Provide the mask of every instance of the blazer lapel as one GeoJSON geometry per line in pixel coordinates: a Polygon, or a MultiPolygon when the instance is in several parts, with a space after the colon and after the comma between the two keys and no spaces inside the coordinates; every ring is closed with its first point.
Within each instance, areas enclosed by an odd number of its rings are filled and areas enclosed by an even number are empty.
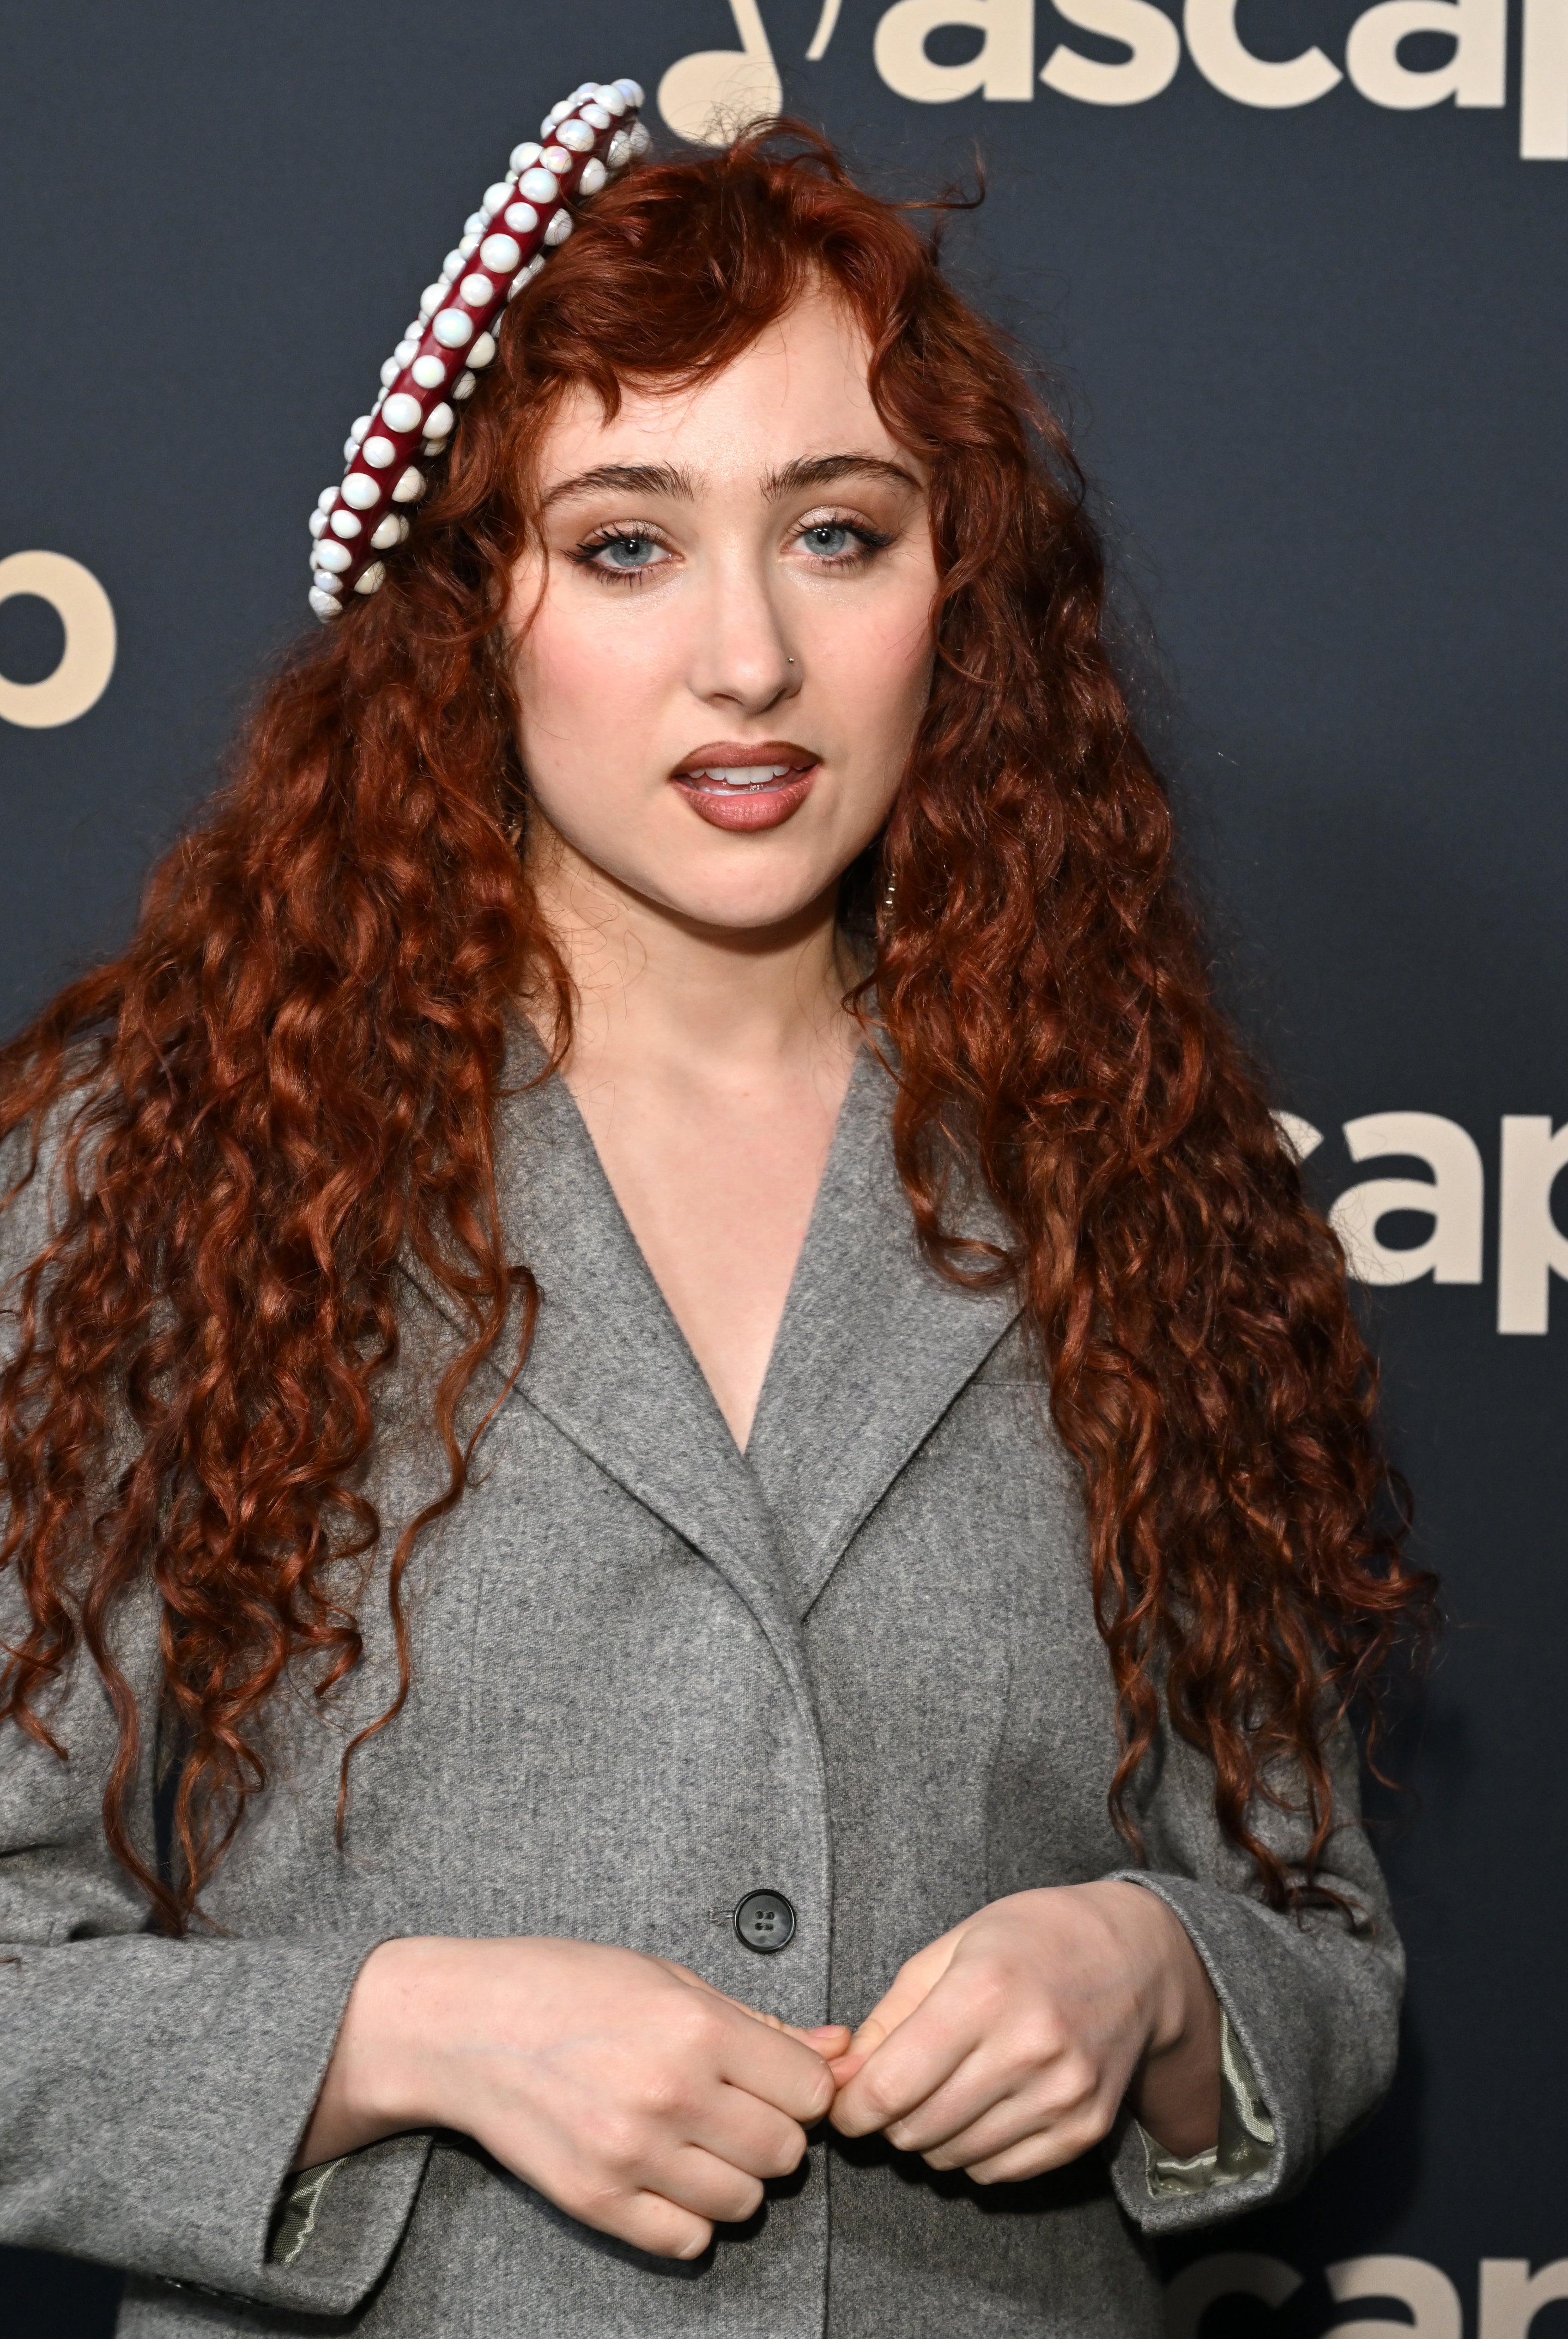
{"type": "MultiPolygon", "coordinates": [[[[892,1152],[892,1081],[868,1049],[863,1048],[853,1072],[763,1388],[747,1453],[771,1510],[787,1539],[804,1615],[858,1527],[1021,1312],[1011,1287],[975,1293],[944,1281],[923,1259],[892,1152]]],[[[962,1231],[981,1239],[1006,1241],[1000,1215],[981,1197],[962,1215],[962,1231]]]]}
{"type": "Polygon", "coordinates": [[[626,1223],[569,1091],[557,1076],[528,1087],[546,1061],[537,1037],[525,1025],[511,1050],[496,1121],[497,1179],[509,1257],[527,1263],[539,1284],[540,1306],[535,1336],[517,1391],[617,1483],[718,1568],[753,1612],[807,1706],[811,1693],[777,1533],[754,1472],[742,1456],[626,1223]]]}

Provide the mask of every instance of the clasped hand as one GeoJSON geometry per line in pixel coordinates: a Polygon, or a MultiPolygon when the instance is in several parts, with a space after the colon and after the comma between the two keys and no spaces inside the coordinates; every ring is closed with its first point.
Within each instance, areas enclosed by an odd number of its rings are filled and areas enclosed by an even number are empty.
{"type": "Polygon", "coordinates": [[[470,2135],[503,2165],[577,2219],[654,2254],[691,2259],[709,2245],[715,2223],[745,2220],[761,2206],[765,2180],[791,2173],[823,2116],[848,2137],[883,2132],[894,2147],[985,2184],[1029,2177],[1075,2158],[1107,2135],[1124,2099],[1167,2147],[1186,2155],[1213,2143],[1218,2115],[1218,2005],[1185,1930],[1159,1898],[1134,1884],[1106,1882],[1027,1891],[991,1904],[912,1958],[859,2027],[796,2030],[716,1992],[686,1969],[628,1950],[572,1940],[388,1940],[361,1968],[297,2164],[312,2165],[412,2127],[448,2127],[470,2135]]]}

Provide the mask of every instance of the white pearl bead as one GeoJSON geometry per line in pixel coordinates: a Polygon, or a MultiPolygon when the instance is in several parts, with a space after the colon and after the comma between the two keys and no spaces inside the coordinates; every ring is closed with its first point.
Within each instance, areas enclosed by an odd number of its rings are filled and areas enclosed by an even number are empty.
{"type": "Polygon", "coordinates": [[[310,516],[309,524],[310,533],[314,539],[318,538],[327,529],[328,520],[326,513],[320,509],[313,509],[310,516]]]}
{"type": "Polygon", "coordinates": [[[459,275],[462,270],[465,255],[459,248],[455,247],[445,255],[443,262],[443,278],[449,284],[459,275]]]}
{"type": "Polygon", "coordinates": [[[510,195],[510,185],[508,182],[498,181],[487,188],[481,202],[481,210],[487,222],[504,207],[510,195]]]}
{"type": "Polygon", "coordinates": [[[316,567],[332,571],[344,571],[351,566],[353,557],[346,546],[338,541],[322,541],[316,548],[313,558],[316,567]]]}
{"type": "Polygon", "coordinates": [[[362,524],[359,517],[351,510],[340,508],[331,514],[329,525],[333,535],[342,539],[351,541],[361,533],[362,524]]]}
{"type": "Polygon", "coordinates": [[[585,165],[579,182],[579,194],[587,197],[597,194],[606,183],[608,175],[604,163],[597,157],[591,157],[585,165]]]}
{"type": "Polygon", "coordinates": [[[492,302],[497,296],[498,288],[489,276],[477,271],[464,276],[458,289],[459,297],[472,308],[482,308],[492,302]]]}
{"type": "Polygon", "coordinates": [[[628,105],[640,111],[645,102],[644,91],[638,83],[628,77],[617,78],[616,86],[626,99],[628,105]]]}
{"type": "Polygon", "coordinates": [[[357,581],[354,589],[357,594],[369,596],[379,590],[385,580],[386,572],[384,565],[378,561],[370,565],[357,581]]]}
{"type": "Polygon", "coordinates": [[[344,441],[343,457],[345,463],[351,463],[357,455],[359,443],[351,436],[344,441]]]}
{"type": "Polygon", "coordinates": [[[394,353],[398,359],[400,366],[408,366],[416,354],[419,337],[415,336],[405,336],[398,344],[394,353]]]}
{"type": "Polygon", "coordinates": [[[469,398],[477,386],[477,377],[470,371],[465,370],[455,384],[452,394],[457,400],[463,401],[469,398]]]}
{"type": "Polygon", "coordinates": [[[613,173],[620,171],[630,158],[631,150],[629,134],[625,129],[616,132],[611,141],[606,158],[609,170],[613,173]]]}
{"type": "Polygon", "coordinates": [[[317,508],[324,512],[330,510],[338,497],[338,489],[335,485],[324,489],[318,497],[317,508]]]}
{"type": "Polygon", "coordinates": [[[552,173],[541,165],[537,164],[521,172],[518,183],[519,194],[538,204],[550,204],[557,201],[559,193],[558,182],[552,173]]]}
{"type": "Polygon", "coordinates": [[[334,597],[317,588],[311,590],[309,596],[310,606],[318,617],[324,620],[341,615],[340,605],[334,597]]]}
{"type": "Polygon", "coordinates": [[[428,353],[416,358],[410,370],[412,378],[420,388],[428,390],[439,389],[446,380],[449,369],[439,358],[428,353]]]}
{"type": "Polygon", "coordinates": [[[633,158],[639,158],[647,153],[651,144],[650,133],[644,123],[639,121],[633,127],[628,134],[630,151],[633,158]]]}
{"type": "Polygon", "coordinates": [[[343,482],[340,491],[342,501],[353,508],[361,511],[372,508],[381,498],[382,484],[364,473],[356,471],[350,474],[343,482]]]}
{"type": "Polygon", "coordinates": [[[570,213],[561,208],[552,218],[545,232],[544,242],[548,247],[557,247],[568,239],[573,231],[573,222],[570,213]]]}
{"type": "Polygon", "coordinates": [[[393,501],[405,504],[416,499],[424,492],[425,483],[423,476],[415,467],[409,466],[402,474],[392,491],[393,501]]]}
{"type": "Polygon", "coordinates": [[[551,136],[557,123],[570,107],[563,102],[550,109],[540,124],[541,137],[547,141],[551,136]]]}
{"type": "Polygon", "coordinates": [[[372,415],[367,414],[357,418],[350,426],[350,436],[357,445],[361,442],[371,426],[372,415]]]}
{"type": "Polygon", "coordinates": [[[423,316],[415,318],[405,329],[403,341],[412,350],[417,348],[425,330],[425,321],[423,316]]]}
{"type": "Polygon", "coordinates": [[[559,179],[563,179],[570,170],[574,158],[567,149],[557,144],[547,147],[542,158],[543,165],[549,170],[559,179]]]}
{"type": "Polygon", "coordinates": [[[398,450],[393,441],[383,436],[376,435],[366,441],[361,451],[367,463],[378,469],[386,469],[397,459],[398,450]]]}
{"type": "Polygon", "coordinates": [[[488,366],[492,360],[496,353],[496,343],[493,336],[487,332],[480,335],[467,353],[468,367],[476,372],[488,366]]]}
{"type": "Polygon", "coordinates": [[[512,150],[509,159],[511,168],[520,174],[537,163],[542,149],[537,142],[529,141],[520,143],[512,150]]]}
{"type": "Polygon", "coordinates": [[[381,366],[380,378],[384,387],[390,388],[402,370],[402,364],[397,357],[390,357],[381,366]]]}
{"type": "Polygon", "coordinates": [[[473,321],[463,310],[445,309],[439,311],[433,321],[432,330],[438,340],[445,347],[455,349],[462,347],[473,337],[473,321]]]}
{"type": "Polygon", "coordinates": [[[557,134],[560,144],[571,153],[580,155],[591,152],[594,142],[593,131],[586,123],[577,120],[569,120],[562,123],[557,134]]]}
{"type": "Polygon", "coordinates": [[[426,287],[420,298],[419,310],[421,320],[428,320],[439,306],[446,294],[446,285],[439,281],[426,287]]]}
{"type": "Polygon", "coordinates": [[[533,205],[526,202],[518,202],[509,206],[504,215],[507,226],[520,234],[531,233],[538,225],[538,213],[533,205]]]}
{"type": "Polygon", "coordinates": [[[381,520],[370,538],[370,546],[377,550],[385,550],[401,542],[406,529],[406,525],[397,514],[389,512],[381,520]]]}
{"type": "Polygon", "coordinates": [[[626,112],[626,101],[622,92],[611,84],[600,84],[593,93],[594,102],[614,118],[618,120],[626,112]]]}
{"type": "Polygon", "coordinates": [[[511,235],[494,233],[486,238],[479,246],[478,257],[484,268],[495,275],[508,276],[520,265],[522,255],[520,244],[511,235]]]}
{"type": "Polygon", "coordinates": [[[388,429],[399,433],[408,433],[419,428],[423,419],[420,402],[409,392],[398,392],[389,397],[383,405],[382,419],[388,429]]]}
{"type": "Polygon", "coordinates": [[[449,443],[449,438],[444,437],[438,439],[428,439],[423,441],[421,447],[421,456],[433,460],[444,454],[449,443]]]}
{"type": "Polygon", "coordinates": [[[463,222],[463,235],[483,235],[485,229],[485,215],[483,212],[470,212],[468,217],[463,222]]]}
{"type": "Polygon", "coordinates": [[[610,127],[611,116],[606,109],[591,98],[581,109],[582,119],[597,132],[601,133],[610,127]]]}
{"type": "Polygon", "coordinates": [[[427,437],[443,439],[450,433],[456,419],[452,406],[443,400],[436,406],[424,419],[424,432],[427,437]]]}

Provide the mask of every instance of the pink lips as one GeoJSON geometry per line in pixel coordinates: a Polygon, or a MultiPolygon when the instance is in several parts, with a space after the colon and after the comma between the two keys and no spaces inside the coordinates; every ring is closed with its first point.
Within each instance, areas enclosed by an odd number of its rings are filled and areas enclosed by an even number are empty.
{"type": "Polygon", "coordinates": [[[791,817],[811,791],[820,762],[814,753],[792,742],[774,741],[754,744],[727,741],[710,743],[685,758],[671,775],[671,783],[701,817],[713,825],[731,831],[755,832],[777,826],[791,817]],[[755,772],[756,781],[744,780],[737,775],[755,772]]]}

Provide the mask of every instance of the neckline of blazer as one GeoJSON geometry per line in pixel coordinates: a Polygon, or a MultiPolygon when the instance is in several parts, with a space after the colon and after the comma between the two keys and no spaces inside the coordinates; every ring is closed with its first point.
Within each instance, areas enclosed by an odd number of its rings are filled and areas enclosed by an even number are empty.
{"type": "MultiPolygon", "coordinates": [[[[970,1292],[942,1278],[922,1258],[892,1150],[892,1079],[868,1046],[857,1055],[768,1364],[747,1448],[742,1454],[625,1218],[566,1081],[542,1073],[546,1056],[530,1027],[521,1024],[509,1051],[496,1115],[496,1174],[502,1224],[511,1258],[528,1263],[541,1293],[536,1334],[515,1395],[537,1409],[613,1479],[731,1577],[770,1631],[797,1641],[799,1625],[866,1516],[1017,1318],[1020,1303],[1011,1288],[970,1292]]],[[[972,1199],[962,1214],[962,1231],[996,1242],[1004,1237],[990,1203],[972,1199]]],[[[416,1277],[426,1299],[450,1308],[416,1277]]]]}

